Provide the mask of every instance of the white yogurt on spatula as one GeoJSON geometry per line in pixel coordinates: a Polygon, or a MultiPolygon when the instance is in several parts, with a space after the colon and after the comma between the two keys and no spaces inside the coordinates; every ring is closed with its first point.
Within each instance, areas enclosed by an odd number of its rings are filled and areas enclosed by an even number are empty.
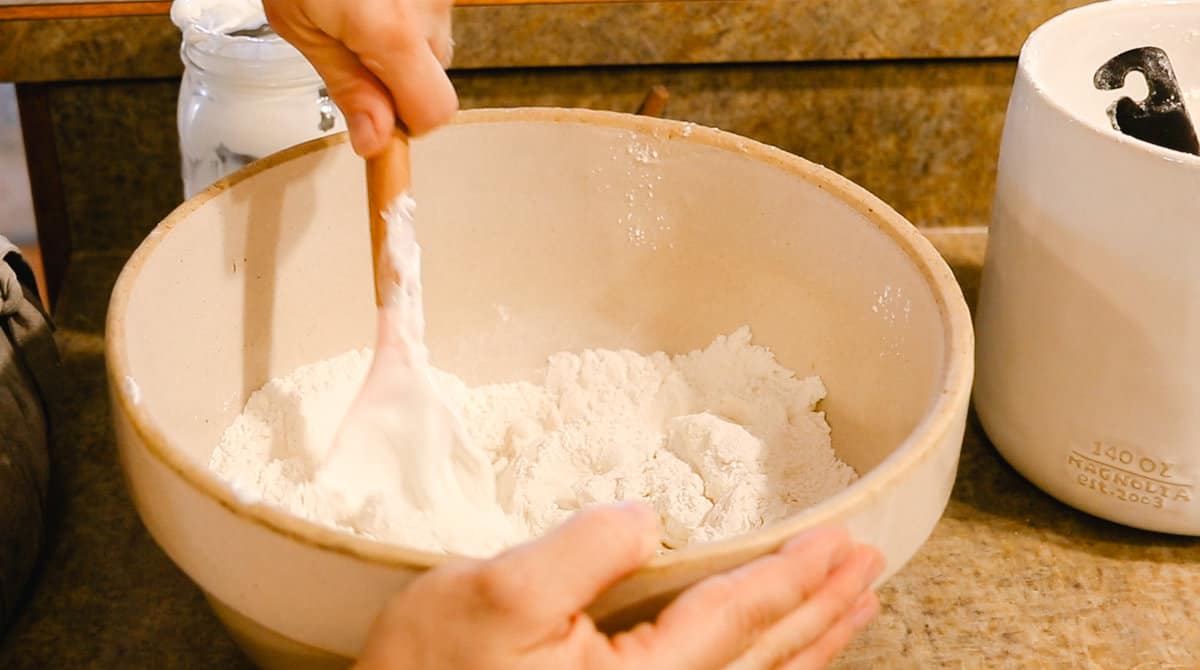
{"type": "Polygon", "coordinates": [[[440,546],[460,547],[478,522],[504,525],[506,520],[495,496],[495,474],[488,456],[470,440],[459,416],[435,383],[425,341],[420,249],[413,224],[415,202],[406,192],[385,212],[387,265],[397,274],[380,282],[377,343],[372,364],[359,395],[350,406],[330,448],[315,473],[315,485],[344,507],[348,518],[366,513],[373,528],[390,527],[393,520],[436,511],[439,521],[428,529],[440,546]]]}

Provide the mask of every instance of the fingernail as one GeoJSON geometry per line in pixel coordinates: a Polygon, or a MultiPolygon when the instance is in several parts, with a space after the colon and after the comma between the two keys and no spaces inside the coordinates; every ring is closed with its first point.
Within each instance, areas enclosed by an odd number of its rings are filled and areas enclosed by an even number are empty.
{"type": "Polygon", "coordinates": [[[852,609],[851,618],[852,625],[856,628],[862,628],[869,624],[877,615],[880,607],[878,599],[873,592],[868,592],[859,597],[852,609]]]}
{"type": "Polygon", "coordinates": [[[347,127],[350,135],[351,143],[356,153],[363,155],[370,153],[375,147],[377,143],[377,133],[374,122],[369,114],[365,112],[353,112],[347,119],[347,127]]]}

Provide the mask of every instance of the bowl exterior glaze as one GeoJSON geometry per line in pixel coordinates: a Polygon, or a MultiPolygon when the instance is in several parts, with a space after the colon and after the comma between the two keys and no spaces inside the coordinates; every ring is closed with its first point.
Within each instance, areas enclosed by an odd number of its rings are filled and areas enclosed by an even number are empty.
{"type": "MultiPolygon", "coordinates": [[[[696,581],[772,551],[800,532],[831,520],[846,523],[857,539],[879,546],[888,559],[884,581],[902,567],[926,540],[944,510],[954,481],[973,374],[973,335],[966,305],[949,267],[909,223],[865,190],[813,163],[737,136],[688,124],[610,113],[551,108],[465,112],[455,124],[414,144],[430,345],[435,363],[475,381],[499,380],[530,369],[554,351],[595,346],[686,351],[748,322],[758,340],[800,374],[821,373],[830,393],[823,405],[834,431],[834,447],[863,477],[846,491],[774,526],[732,539],[660,556],[603,595],[590,612],[610,628],[651,618],[671,596],[696,581]]],[[[283,513],[232,489],[206,469],[208,454],[251,390],[301,364],[369,343],[373,323],[362,167],[341,136],[302,145],[258,162],[185,203],[156,229],[130,260],[114,291],[108,324],[108,370],[119,450],[138,512],[157,543],[205,593],[218,615],[256,662],[266,668],[334,668],[359,651],[369,625],[390,594],[446,558],[333,531],[283,513]]]]}

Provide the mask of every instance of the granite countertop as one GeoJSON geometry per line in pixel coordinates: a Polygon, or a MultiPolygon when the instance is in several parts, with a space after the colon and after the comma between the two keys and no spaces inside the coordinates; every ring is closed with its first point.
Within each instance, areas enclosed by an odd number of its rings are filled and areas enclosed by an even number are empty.
{"type": "MultiPolygon", "coordinates": [[[[1070,509],[1038,491],[1004,463],[972,419],[966,435],[956,486],[944,517],[920,553],[882,589],[883,613],[838,662],[837,668],[1186,668],[1200,668],[1200,538],[1172,537],[1123,528],[1070,509]]],[[[58,311],[59,338],[70,383],[64,420],[57,426],[58,527],[24,612],[0,644],[0,667],[16,670],[51,668],[251,668],[207,608],[198,590],[175,568],[144,531],[126,493],[118,465],[105,392],[102,327],[107,297],[125,254],[81,254],[74,261],[58,311]]],[[[926,231],[954,269],[972,305],[986,239],[981,228],[926,231]]]]}
{"type": "MultiPolygon", "coordinates": [[[[934,59],[1013,58],[1030,31],[1052,16],[1089,2],[1085,0],[1000,0],[984,3],[973,0],[644,0],[632,1],[460,0],[454,12],[455,70],[505,68],[934,59]]],[[[33,3],[0,1],[0,81],[30,82],[173,77],[180,75],[179,33],[166,16],[163,2],[89,2],[73,13],[72,5],[33,3]],[[105,15],[105,4],[120,14],[105,15]]]]}

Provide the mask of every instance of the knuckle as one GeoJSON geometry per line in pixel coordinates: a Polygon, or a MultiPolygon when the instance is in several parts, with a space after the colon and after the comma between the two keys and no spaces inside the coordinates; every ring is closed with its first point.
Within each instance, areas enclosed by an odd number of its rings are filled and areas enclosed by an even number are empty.
{"type": "Polygon", "coordinates": [[[825,592],[811,599],[807,605],[811,612],[811,619],[815,625],[821,628],[825,628],[833,624],[841,613],[848,609],[853,599],[850,595],[831,592],[825,592]]]}
{"type": "Polygon", "coordinates": [[[726,613],[735,606],[738,587],[736,578],[729,574],[719,574],[707,579],[696,588],[695,597],[702,605],[711,608],[716,612],[726,613]]]}
{"type": "Polygon", "coordinates": [[[633,554],[640,554],[644,543],[642,529],[630,523],[630,519],[627,514],[619,510],[608,508],[601,508],[591,512],[593,516],[591,523],[594,527],[593,532],[600,537],[609,539],[612,547],[618,550],[626,556],[633,554]]]}
{"type": "Polygon", "coordinates": [[[523,571],[515,570],[501,561],[493,561],[482,564],[474,573],[472,588],[477,598],[486,606],[495,611],[503,613],[514,613],[522,610],[528,598],[528,579],[523,571]]]}
{"type": "Polygon", "coordinates": [[[404,28],[410,19],[402,15],[387,14],[379,16],[364,12],[355,12],[346,17],[344,41],[356,52],[362,54],[403,54],[414,53],[419,46],[413,38],[413,32],[404,28]]]}
{"type": "Polygon", "coordinates": [[[760,631],[769,626],[776,618],[772,608],[769,604],[758,600],[751,600],[740,602],[733,600],[729,606],[729,615],[730,623],[735,629],[749,633],[760,631]]]}
{"type": "Polygon", "coordinates": [[[824,590],[816,595],[807,603],[806,607],[810,608],[813,625],[822,630],[827,630],[833,627],[837,627],[842,618],[848,613],[857,601],[861,592],[850,584],[843,583],[824,590]]]}
{"type": "MultiPolygon", "coordinates": [[[[629,663],[633,663],[648,658],[655,646],[656,630],[653,624],[644,622],[637,625],[632,629],[620,634],[613,639],[613,648],[622,659],[629,663]]],[[[640,664],[632,667],[641,667],[640,664]]]]}
{"type": "Polygon", "coordinates": [[[847,608],[865,591],[869,584],[865,570],[854,567],[840,571],[829,585],[818,594],[821,600],[829,601],[831,605],[843,609],[847,608]]]}
{"type": "Polygon", "coordinates": [[[718,610],[731,627],[747,635],[766,629],[785,613],[785,605],[792,600],[784,584],[774,588],[763,581],[774,573],[770,569],[776,562],[772,556],[760,561],[753,569],[745,568],[718,576],[714,586],[715,592],[711,597],[716,601],[718,610]]]}

